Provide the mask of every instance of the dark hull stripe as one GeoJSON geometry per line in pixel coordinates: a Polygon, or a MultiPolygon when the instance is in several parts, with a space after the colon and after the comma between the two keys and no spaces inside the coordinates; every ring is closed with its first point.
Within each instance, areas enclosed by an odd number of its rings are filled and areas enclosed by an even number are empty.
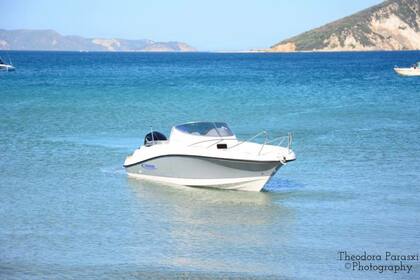
{"type": "MultiPolygon", "coordinates": [[[[125,168],[134,166],[154,159],[166,157],[191,157],[198,158],[213,159],[229,161],[238,162],[238,161],[241,162],[260,163],[282,163],[279,161],[262,161],[252,160],[232,159],[228,158],[210,157],[204,156],[190,155],[176,154],[173,154],[169,155],[163,155],[151,158],[131,164],[127,165],[124,165],[125,168]]],[[[293,160],[288,160],[290,161],[285,161],[288,162],[293,160]]]]}

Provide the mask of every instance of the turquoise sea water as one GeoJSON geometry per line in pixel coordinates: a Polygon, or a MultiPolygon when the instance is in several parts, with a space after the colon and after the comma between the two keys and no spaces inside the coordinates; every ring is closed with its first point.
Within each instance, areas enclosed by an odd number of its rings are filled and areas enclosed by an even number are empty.
{"type": "MultiPolygon", "coordinates": [[[[420,262],[404,262],[413,265],[411,272],[397,273],[346,269],[344,261],[339,261],[339,251],[357,254],[420,254],[420,78],[401,78],[391,71],[394,65],[409,65],[420,59],[420,52],[322,53],[278,54],[152,53],[97,53],[9,52],[18,71],[0,75],[0,279],[73,279],[96,278],[121,279],[191,278],[332,279],[419,279],[420,262]],[[125,157],[141,144],[150,126],[167,134],[172,125],[194,120],[216,120],[228,122],[239,138],[247,138],[264,129],[278,135],[294,132],[294,146],[298,159],[281,169],[262,193],[251,193],[168,187],[128,179],[122,167],[125,157]]],[[[375,265],[390,265],[398,262],[376,260],[375,265]]]]}

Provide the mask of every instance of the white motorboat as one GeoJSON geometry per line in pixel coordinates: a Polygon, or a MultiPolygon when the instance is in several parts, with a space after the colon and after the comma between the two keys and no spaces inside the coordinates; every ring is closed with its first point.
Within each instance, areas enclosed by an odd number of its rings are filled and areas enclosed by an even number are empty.
{"type": "Polygon", "coordinates": [[[11,64],[8,64],[5,62],[0,58],[0,71],[15,71],[15,67],[10,63],[11,64]]]}
{"type": "Polygon", "coordinates": [[[394,67],[394,71],[400,75],[403,76],[420,76],[420,62],[415,63],[417,64],[412,65],[414,66],[408,68],[394,67]]]}
{"type": "Polygon", "coordinates": [[[245,141],[238,140],[225,122],[190,122],[172,127],[169,139],[160,132],[152,131],[145,136],[144,145],[134,151],[134,153],[126,158],[124,166],[129,176],[141,179],[153,181],[171,185],[177,185],[251,191],[261,191],[264,186],[277,171],[282,166],[296,159],[295,155],[291,148],[292,138],[291,134],[269,140],[267,133],[263,131],[245,141]],[[250,141],[256,138],[265,134],[265,141],[261,144],[250,141]]]}

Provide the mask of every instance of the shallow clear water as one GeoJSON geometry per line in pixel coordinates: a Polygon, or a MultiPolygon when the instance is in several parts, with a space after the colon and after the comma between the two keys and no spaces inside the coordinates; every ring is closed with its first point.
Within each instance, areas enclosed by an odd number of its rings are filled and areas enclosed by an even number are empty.
{"type": "Polygon", "coordinates": [[[348,270],[337,258],[337,252],[383,254],[387,251],[403,254],[420,253],[420,78],[400,78],[391,70],[394,65],[409,65],[419,59],[420,52],[326,53],[277,54],[143,53],[83,53],[9,52],[18,71],[0,74],[0,276],[7,279],[120,278],[165,278],[182,277],[209,278],[339,279],[415,279],[420,277],[420,262],[416,262],[410,273],[384,273],[348,270]],[[141,143],[150,126],[167,134],[173,124],[196,120],[225,120],[241,139],[265,129],[278,136],[293,130],[295,136],[294,149],[299,159],[282,168],[261,194],[186,188],[173,188],[141,182],[127,178],[122,166],[125,157],[141,143]]]}

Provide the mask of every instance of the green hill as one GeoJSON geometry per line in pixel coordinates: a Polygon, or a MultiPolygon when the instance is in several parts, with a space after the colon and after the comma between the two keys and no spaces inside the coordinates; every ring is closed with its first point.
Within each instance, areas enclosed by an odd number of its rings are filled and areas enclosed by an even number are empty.
{"type": "Polygon", "coordinates": [[[389,0],[382,3],[352,15],[306,32],[291,38],[282,41],[272,46],[268,51],[331,51],[372,50],[409,50],[420,49],[420,17],[419,13],[420,9],[420,0],[389,0]]]}

